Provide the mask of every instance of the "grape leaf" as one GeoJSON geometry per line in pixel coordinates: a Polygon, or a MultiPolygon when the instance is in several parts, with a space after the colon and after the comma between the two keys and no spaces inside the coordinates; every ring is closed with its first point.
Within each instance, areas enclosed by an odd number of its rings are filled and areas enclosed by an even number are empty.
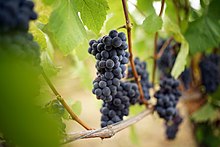
{"type": "Polygon", "coordinates": [[[218,112],[213,108],[211,104],[208,103],[206,104],[201,108],[197,111],[192,114],[192,119],[193,119],[197,122],[201,122],[210,121],[208,120],[212,121],[215,120],[218,116],[218,112]]]}
{"type": "Polygon", "coordinates": [[[42,2],[46,5],[51,5],[57,0],[42,0],[42,2]]]}
{"type": "Polygon", "coordinates": [[[147,14],[148,15],[152,13],[153,12],[155,12],[153,5],[153,0],[137,0],[137,6],[139,9],[141,11],[147,14]]]}
{"type": "Polygon", "coordinates": [[[33,34],[34,38],[34,39],[39,45],[42,50],[45,50],[47,47],[47,42],[44,34],[35,24],[31,24],[30,27],[29,31],[33,34]]]}
{"type": "Polygon", "coordinates": [[[74,113],[79,116],[80,115],[82,110],[82,106],[80,101],[75,101],[77,102],[73,103],[71,107],[74,113]]]}
{"type": "Polygon", "coordinates": [[[174,78],[178,78],[179,75],[184,71],[187,60],[186,61],[189,51],[189,46],[188,42],[187,42],[182,34],[178,25],[168,17],[165,17],[164,26],[164,27],[167,32],[172,34],[176,41],[180,42],[181,43],[181,47],[176,60],[171,72],[171,74],[174,78]]]}
{"type": "Polygon", "coordinates": [[[213,22],[210,18],[206,17],[203,17],[189,24],[189,27],[185,35],[186,38],[189,43],[190,47],[190,52],[193,54],[197,52],[201,52],[206,50],[207,48],[211,48],[216,46],[219,44],[220,40],[220,25],[213,22]]]}
{"type": "Polygon", "coordinates": [[[88,28],[89,29],[93,31],[97,34],[98,34],[101,29],[106,18],[107,12],[105,12],[109,9],[108,4],[106,0],[75,0],[77,7],[78,11],[79,10],[81,18],[83,22],[88,28]]]}
{"type": "Polygon", "coordinates": [[[194,21],[189,24],[189,27],[185,34],[185,36],[190,46],[190,52],[193,54],[197,52],[199,52],[206,51],[208,47],[209,48],[217,47],[219,45],[220,41],[220,25],[219,20],[220,22],[220,15],[219,17],[220,12],[219,5],[220,5],[220,1],[218,0],[212,0],[208,8],[205,8],[208,10],[203,10],[207,12],[200,18],[194,21]]]}
{"type": "Polygon", "coordinates": [[[109,14],[110,14],[108,20],[106,21],[106,25],[105,29],[108,30],[106,31],[118,28],[120,26],[124,25],[125,21],[124,15],[122,11],[122,5],[121,1],[116,1],[109,3],[109,9],[110,7],[109,14]]]}
{"type": "Polygon", "coordinates": [[[186,63],[187,63],[187,57],[189,50],[189,46],[187,41],[183,38],[182,37],[181,43],[181,47],[177,57],[175,63],[171,72],[171,74],[174,78],[178,78],[180,74],[184,71],[186,63]]]}
{"type": "Polygon", "coordinates": [[[52,13],[49,19],[49,22],[46,28],[46,30],[49,36],[58,47],[64,54],[68,54],[70,52],[82,42],[86,37],[86,32],[84,27],[77,14],[77,11],[74,4],[73,5],[72,1],[68,1],[64,0],[65,1],[59,1],[58,5],[52,13]]]}
{"type": "Polygon", "coordinates": [[[150,15],[144,20],[143,25],[143,27],[146,33],[152,34],[156,32],[162,28],[162,24],[163,24],[162,18],[157,15],[155,14],[157,13],[154,13],[150,15]]]}

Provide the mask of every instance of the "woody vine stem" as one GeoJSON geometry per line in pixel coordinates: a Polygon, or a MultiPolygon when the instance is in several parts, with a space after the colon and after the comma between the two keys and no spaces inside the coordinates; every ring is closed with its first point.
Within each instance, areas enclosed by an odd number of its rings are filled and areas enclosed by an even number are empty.
{"type": "Polygon", "coordinates": [[[138,87],[140,94],[140,98],[143,103],[147,106],[148,106],[148,103],[144,97],[144,95],[141,83],[140,84],[140,79],[136,70],[133,58],[132,48],[131,33],[132,24],[131,23],[128,15],[128,11],[127,7],[126,0],[122,0],[123,9],[125,17],[126,23],[127,36],[128,40],[128,47],[130,55],[129,59],[132,70],[134,77],[135,80],[138,86],[138,87]]]}
{"type": "Polygon", "coordinates": [[[59,94],[55,87],[47,76],[43,70],[42,71],[42,75],[47,83],[48,85],[51,89],[55,95],[58,101],[59,100],[60,102],[70,115],[72,119],[76,121],[77,122],[86,129],[89,130],[91,130],[91,128],[80,119],[72,110],[68,105],[61,95],[59,94]]]}

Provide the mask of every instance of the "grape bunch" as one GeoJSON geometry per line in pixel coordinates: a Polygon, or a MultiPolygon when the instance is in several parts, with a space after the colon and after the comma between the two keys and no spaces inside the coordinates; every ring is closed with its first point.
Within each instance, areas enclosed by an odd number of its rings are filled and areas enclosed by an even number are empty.
{"type": "MultiPolygon", "coordinates": [[[[141,79],[140,81],[141,83],[144,95],[144,98],[147,100],[151,99],[150,98],[149,92],[149,88],[153,87],[152,86],[149,81],[149,75],[147,71],[147,63],[145,62],[141,62],[139,58],[137,56],[134,60],[135,65],[136,69],[137,72],[141,79]]],[[[134,78],[131,66],[128,67],[128,72],[127,76],[128,80],[130,78],[134,78]]],[[[135,83],[135,82],[133,79],[131,82],[135,83]]],[[[134,104],[134,101],[131,103],[134,104]]]]}
{"type": "Polygon", "coordinates": [[[111,102],[104,102],[102,107],[100,110],[101,114],[102,112],[101,121],[101,127],[105,127],[108,125],[122,121],[124,116],[128,116],[129,112],[129,107],[131,104],[135,104],[138,99],[139,95],[137,84],[129,82],[120,82],[120,85],[116,94],[111,102]]]}
{"type": "Polygon", "coordinates": [[[172,119],[176,114],[176,106],[180,96],[181,96],[181,94],[179,90],[177,89],[179,85],[179,82],[172,77],[170,76],[163,79],[162,80],[160,84],[160,89],[155,93],[154,97],[157,98],[157,102],[155,108],[160,117],[166,120],[167,121],[172,119]]]}
{"type": "Polygon", "coordinates": [[[37,14],[33,11],[34,5],[35,4],[31,1],[23,0],[0,0],[0,53],[5,57],[10,57],[11,59],[15,59],[13,58],[24,60],[25,62],[35,66],[38,68],[40,67],[40,51],[39,47],[37,43],[33,41],[33,37],[31,34],[27,33],[29,26],[29,21],[37,19],[37,14]]]}
{"type": "Polygon", "coordinates": [[[34,5],[34,4],[32,1],[28,0],[0,0],[0,32],[5,32],[18,30],[21,31],[27,31],[29,27],[29,21],[37,19],[37,14],[33,11],[34,5]]]}
{"type": "Polygon", "coordinates": [[[39,67],[40,65],[40,50],[39,45],[35,42],[33,41],[33,37],[31,34],[23,32],[14,32],[16,33],[4,34],[0,35],[0,53],[5,57],[9,57],[13,59],[15,58],[17,59],[21,59],[34,66],[39,67]]]}
{"type": "MultiPolygon", "coordinates": [[[[173,45],[171,44],[168,45],[165,49],[162,55],[157,61],[159,70],[161,71],[162,76],[166,76],[169,75],[170,72],[175,62],[176,58],[176,51],[177,53],[180,46],[180,44],[175,42],[173,45]]],[[[159,54],[160,50],[166,41],[167,40],[161,39],[160,39],[157,44],[157,51],[159,54]]]]}
{"type": "Polygon", "coordinates": [[[129,53],[125,51],[127,50],[126,35],[122,32],[119,33],[115,30],[113,30],[108,33],[110,34],[103,37],[102,37],[96,41],[97,40],[91,40],[89,43],[90,47],[88,48],[88,52],[94,56],[95,56],[96,60],[97,78],[94,80],[93,85],[93,93],[98,97],[96,98],[101,99],[104,101],[110,102],[116,94],[117,93],[117,89],[120,85],[120,79],[124,77],[126,68],[125,64],[127,64],[129,60],[128,61],[129,53]]]}
{"type": "Polygon", "coordinates": [[[190,83],[192,80],[191,73],[191,69],[189,68],[187,68],[181,73],[180,78],[183,83],[185,89],[189,89],[190,83]]]}
{"type": "Polygon", "coordinates": [[[166,136],[168,140],[172,140],[175,139],[177,133],[179,129],[179,127],[183,120],[183,119],[177,112],[177,115],[171,120],[171,124],[170,122],[166,122],[166,136]]]}
{"type": "Polygon", "coordinates": [[[220,56],[216,54],[212,54],[208,56],[206,56],[204,57],[199,64],[200,69],[201,73],[202,83],[204,86],[207,93],[211,93],[215,92],[218,87],[220,84],[220,69],[219,65],[220,61],[220,56]]]}

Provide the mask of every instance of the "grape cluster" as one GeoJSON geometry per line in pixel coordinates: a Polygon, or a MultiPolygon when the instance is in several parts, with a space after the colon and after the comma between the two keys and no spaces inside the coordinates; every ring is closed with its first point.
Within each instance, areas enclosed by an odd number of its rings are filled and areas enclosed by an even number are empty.
{"type": "Polygon", "coordinates": [[[138,99],[139,95],[139,93],[137,85],[135,83],[127,82],[120,82],[120,85],[116,94],[111,102],[104,102],[102,107],[100,110],[101,114],[102,112],[101,121],[101,127],[105,127],[114,123],[118,122],[122,120],[124,116],[128,116],[129,112],[129,107],[131,104],[135,104],[138,99]]]}
{"type": "MultiPolygon", "coordinates": [[[[175,42],[173,45],[171,44],[168,45],[165,49],[162,55],[157,61],[159,70],[160,70],[162,75],[165,76],[169,75],[170,72],[175,62],[176,58],[176,53],[177,53],[180,46],[180,44],[175,42]]],[[[160,39],[157,44],[157,51],[159,54],[160,50],[166,41],[167,40],[161,39],[160,39]]]]}
{"type": "Polygon", "coordinates": [[[109,35],[107,35],[97,40],[92,40],[89,42],[90,48],[89,46],[88,52],[94,56],[97,60],[96,64],[97,74],[97,78],[94,80],[93,85],[93,93],[98,97],[96,98],[101,99],[104,101],[108,102],[112,101],[113,97],[116,95],[118,87],[120,86],[120,79],[124,77],[126,68],[125,64],[127,64],[129,60],[128,61],[129,53],[125,51],[127,50],[126,35],[122,32],[119,33],[115,30],[109,31],[109,35]]]}
{"type": "Polygon", "coordinates": [[[40,66],[40,49],[37,43],[33,41],[33,37],[31,34],[23,32],[14,32],[16,33],[5,34],[1,34],[0,37],[0,51],[1,55],[7,56],[12,58],[21,59],[32,65],[37,66],[35,67],[40,66]]]}
{"type": "Polygon", "coordinates": [[[169,120],[171,120],[176,114],[176,106],[180,96],[181,96],[181,94],[179,90],[177,89],[179,85],[179,82],[170,76],[163,79],[162,80],[160,84],[160,89],[154,94],[155,98],[157,98],[157,102],[155,108],[160,117],[168,121],[169,120]]]}
{"type": "Polygon", "coordinates": [[[191,73],[191,69],[190,68],[186,68],[182,73],[180,76],[181,81],[182,81],[185,88],[185,89],[189,89],[190,83],[192,80],[191,73]]]}
{"type": "Polygon", "coordinates": [[[171,124],[170,122],[166,122],[166,136],[168,140],[172,140],[175,139],[177,133],[179,129],[180,124],[182,123],[183,119],[178,113],[171,121],[171,124]]]}
{"type": "Polygon", "coordinates": [[[34,4],[32,1],[28,0],[0,0],[0,32],[7,32],[12,30],[27,31],[29,27],[29,21],[37,19],[37,14],[33,11],[34,5],[34,4]]]}
{"type": "MultiPolygon", "coordinates": [[[[145,62],[141,62],[139,58],[137,56],[134,61],[136,69],[137,72],[141,79],[140,81],[142,86],[143,91],[145,99],[148,100],[150,99],[149,90],[149,88],[153,87],[152,86],[149,82],[149,75],[147,71],[147,63],[145,62]]],[[[128,72],[127,76],[128,80],[130,78],[134,78],[131,66],[128,67],[128,72]]],[[[135,83],[135,82],[133,79],[131,82],[135,83]]],[[[134,101],[133,102],[134,104],[134,101]]]]}
{"type": "Polygon", "coordinates": [[[220,84],[220,69],[219,65],[220,61],[220,56],[216,54],[212,54],[208,56],[206,56],[204,57],[199,64],[200,70],[201,71],[202,83],[205,87],[207,93],[211,93],[215,92],[218,87],[220,84]]]}

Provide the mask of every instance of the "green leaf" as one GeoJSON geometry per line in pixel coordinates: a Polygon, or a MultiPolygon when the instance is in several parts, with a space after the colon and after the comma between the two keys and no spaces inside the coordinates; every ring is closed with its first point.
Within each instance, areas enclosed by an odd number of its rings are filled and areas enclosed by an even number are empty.
{"type": "Polygon", "coordinates": [[[140,144],[139,138],[134,125],[133,124],[130,128],[130,132],[129,135],[131,142],[135,145],[139,146],[140,144]]]}
{"type": "Polygon", "coordinates": [[[220,5],[220,1],[218,0],[212,0],[208,8],[206,8],[205,13],[202,17],[190,23],[189,26],[188,30],[186,32],[185,36],[190,46],[190,52],[193,54],[197,52],[200,52],[205,51],[209,48],[217,47],[219,45],[220,41],[220,15],[219,17],[220,12],[219,5],[220,5]]]}
{"type": "Polygon", "coordinates": [[[106,0],[75,0],[76,4],[83,22],[88,28],[89,29],[93,31],[97,34],[98,34],[101,29],[106,18],[107,12],[105,12],[109,9],[108,4],[106,0]]]}
{"type": "Polygon", "coordinates": [[[44,50],[47,48],[47,42],[44,34],[41,29],[40,29],[35,25],[37,24],[32,24],[30,28],[30,32],[33,34],[34,38],[34,40],[36,40],[39,45],[43,51],[44,50]]]}
{"type": "Polygon", "coordinates": [[[201,52],[206,50],[208,48],[217,47],[220,41],[220,25],[218,24],[217,24],[210,19],[206,17],[203,17],[189,24],[189,27],[185,35],[186,38],[189,43],[190,47],[190,52],[193,54],[197,52],[201,52]]]}
{"type": "Polygon", "coordinates": [[[215,100],[220,100],[220,85],[218,88],[214,93],[210,94],[211,97],[215,100]]]}
{"type": "Polygon", "coordinates": [[[58,135],[59,128],[58,121],[48,114],[43,111],[40,107],[36,106],[37,99],[35,97],[39,92],[40,83],[38,78],[36,78],[40,76],[38,74],[31,64],[27,64],[27,61],[22,61],[14,58],[2,57],[5,55],[1,55],[0,67],[2,71],[0,73],[0,87],[1,91],[0,106],[0,114],[1,118],[0,125],[0,129],[4,136],[6,138],[17,146],[24,147],[58,147],[61,139],[60,135],[58,135]]]}
{"type": "Polygon", "coordinates": [[[78,16],[77,11],[74,4],[73,5],[72,1],[66,0],[61,0],[63,1],[59,1],[59,3],[55,10],[52,13],[50,17],[49,22],[46,28],[46,30],[49,36],[52,40],[59,48],[64,54],[68,54],[69,53],[76,47],[82,43],[86,37],[86,32],[84,27],[78,16]]]}
{"type": "Polygon", "coordinates": [[[143,27],[146,33],[152,34],[156,32],[162,28],[163,21],[162,21],[161,17],[160,17],[154,13],[150,15],[144,20],[143,25],[143,27]]]}
{"type": "Polygon", "coordinates": [[[41,51],[41,65],[43,68],[46,74],[50,76],[57,74],[60,70],[61,69],[54,65],[54,64],[50,56],[47,51],[43,51],[42,53],[41,51]]]}
{"type": "Polygon", "coordinates": [[[57,0],[42,0],[43,3],[47,5],[51,5],[57,0]]]}
{"type": "Polygon", "coordinates": [[[189,51],[189,47],[188,42],[185,42],[187,41],[183,38],[182,37],[181,43],[181,47],[177,57],[175,63],[171,72],[171,74],[174,78],[178,78],[180,74],[184,71],[186,63],[187,63],[187,56],[189,51]]]}
{"type": "Polygon", "coordinates": [[[153,5],[153,0],[137,0],[137,6],[139,9],[141,11],[147,14],[148,15],[154,12],[155,12],[153,5]]]}
{"type": "Polygon", "coordinates": [[[86,39],[82,44],[75,48],[75,49],[73,53],[77,56],[80,61],[86,61],[84,60],[90,57],[90,54],[88,52],[88,45],[89,47],[88,42],[86,39]]]}
{"type": "Polygon", "coordinates": [[[181,47],[176,60],[171,72],[171,74],[174,78],[178,78],[180,74],[184,71],[186,63],[187,63],[187,58],[189,51],[189,46],[188,42],[187,42],[182,34],[178,25],[168,17],[165,17],[164,26],[165,30],[172,35],[175,39],[177,41],[181,43],[181,47]]]}
{"type": "Polygon", "coordinates": [[[71,107],[73,111],[76,115],[80,115],[82,110],[82,106],[80,101],[75,101],[77,102],[73,103],[71,107]]]}
{"type": "Polygon", "coordinates": [[[211,104],[208,103],[206,104],[201,108],[197,111],[193,113],[192,118],[193,119],[197,122],[202,122],[211,121],[215,120],[218,116],[218,114],[217,110],[214,109],[211,104]]]}
{"type": "Polygon", "coordinates": [[[108,20],[106,22],[106,26],[105,28],[107,31],[118,28],[119,26],[123,26],[125,22],[124,13],[123,15],[122,8],[122,4],[120,0],[115,0],[117,1],[111,2],[110,1],[109,6],[110,10],[108,11],[109,13],[107,14],[110,14],[108,20]]]}

